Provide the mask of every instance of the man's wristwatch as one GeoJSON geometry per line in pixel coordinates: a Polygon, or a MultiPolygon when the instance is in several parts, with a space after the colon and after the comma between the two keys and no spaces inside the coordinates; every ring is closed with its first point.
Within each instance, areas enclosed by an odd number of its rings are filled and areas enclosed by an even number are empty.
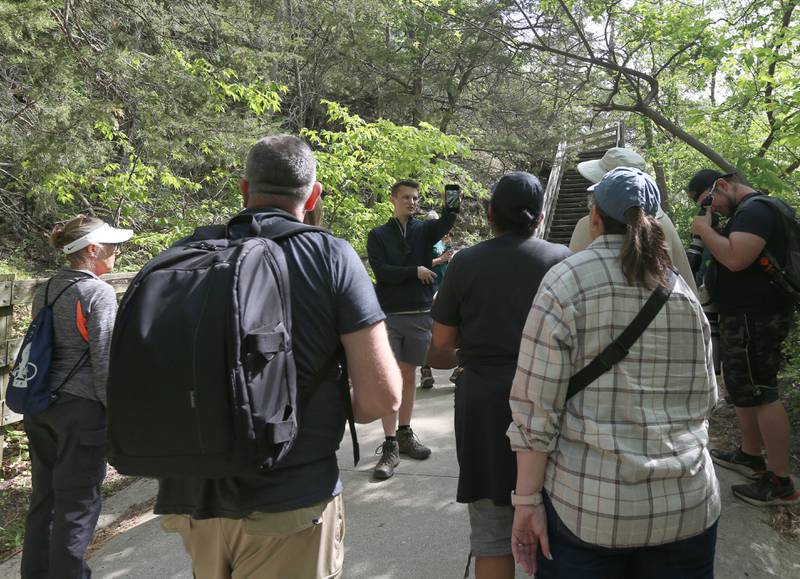
{"type": "Polygon", "coordinates": [[[531,495],[517,495],[515,491],[511,491],[511,504],[514,506],[538,506],[543,504],[543,497],[540,491],[536,493],[531,495]]]}

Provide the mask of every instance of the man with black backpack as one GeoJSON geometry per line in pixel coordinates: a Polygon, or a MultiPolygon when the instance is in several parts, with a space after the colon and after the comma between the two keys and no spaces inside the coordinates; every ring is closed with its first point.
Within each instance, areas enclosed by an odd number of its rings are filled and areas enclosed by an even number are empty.
{"type": "MultiPolygon", "coordinates": [[[[296,409],[291,405],[265,428],[269,442],[293,430],[288,417],[296,414],[296,431],[279,455],[259,458],[259,468],[247,469],[247,462],[218,476],[160,476],[155,513],[164,514],[163,529],[179,533],[192,560],[194,576],[203,579],[230,577],[299,578],[340,577],[343,563],[344,515],[336,453],[343,434],[349,396],[346,377],[340,377],[338,359],[342,344],[352,386],[352,409],[356,422],[369,422],[397,410],[400,400],[401,377],[388,341],[383,314],[365,268],[350,245],[321,229],[300,225],[306,212],[313,210],[323,188],[316,180],[316,164],[309,146],[296,136],[280,135],[260,139],[249,151],[241,191],[245,208],[223,231],[202,228],[162,255],[161,268],[166,271],[163,259],[178,260],[202,251],[223,258],[227,247],[239,244],[261,251],[250,239],[273,239],[279,249],[272,248],[277,289],[245,279],[246,266],[240,266],[238,313],[271,307],[258,300],[288,300],[289,316],[269,332],[253,328],[240,343],[233,322],[222,320],[228,342],[256,348],[241,361],[248,387],[235,395],[236,404],[251,404],[252,421],[259,420],[259,410],[251,398],[263,395],[263,407],[269,406],[276,385],[296,375],[296,409]],[[290,353],[264,394],[256,391],[256,375],[290,353]]],[[[123,376],[112,377],[111,405],[112,458],[144,473],[149,468],[130,449],[138,443],[142,454],[141,441],[121,440],[118,420],[124,421],[123,392],[115,405],[115,390],[123,389],[123,376]]],[[[174,328],[175,336],[187,351],[204,356],[202,341],[216,339],[202,334],[216,323],[212,320],[185,335],[185,328],[174,328]]],[[[188,382],[187,407],[200,414],[214,411],[202,402],[214,393],[204,392],[197,386],[207,379],[199,373],[188,382]]],[[[113,347],[122,349],[126,338],[134,336],[135,320],[127,320],[125,300],[120,309],[121,326],[113,347]]],[[[210,449],[225,424],[199,423],[197,437],[210,449]]],[[[181,284],[185,269],[170,271],[164,299],[181,284]]],[[[206,276],[222,276],[234,265],[218,262],[207,270],[206,276]]],[[[224,373],[219,375],[220,404],[227,404],[229,387],[224,373]]],[[[117,367],[112,359],[112,375],[136,369],[126,368],[120,352],[117,367]]],[[[150,462],[163,472],[180,468],[156,460],[150,462]]],[[[139,364],[161,363],[155,352],[139,364]]],[[[148,283],[148,275],[141,275],[138,292],[148,283]]],[[[226,312],[217,307],[212,315],[224,319],[226,312]]],[[[194,466],[188,462],[181,467],[189,473],[194,466]]],[[[208,300],[213,300],[215,287],[210,286],[208,300]]],[[[150,306],[168,316],[156,302],[150,306]]],[[[173,440],[163,440],[164,446],[179,444],[173,440]]],[[[198,466],[208,454],[198,453],[198,466]]],[[[131,309],[137,300],[130,294],[131,309]]],[[[208,462],[209,469],[222,467],[208,462]]],[[[189,292],[184,300],[196,299],[189,292]]],[[[204,360],[193,360],[199,368],[204,360]]]]}
{"type": "Polygon", "coordinates": [[[731,450],[711,449],[712,458],[717,465],[736,471],[750,478],[754,482],[731,487],[735,496],[756,506],[783,505],[798,501],[800,494],[796,491],[790,475],[790,425],[779,395],[777,376],[780,367],[782,342],[788,334],[793,316],[793,300],[772,274],[771,267],[786,264],[788,236],[782,216],[775,204],[779,202],[750,187],[736,174],[722,174],[708,168],[697,172],[686,188],[693,201],[712,210],[695,218],[691,226],[692,234],[700,236],[713,259],[705,277],[705,285],[719,310],[722,366],[725,386],[736,409],[742,432],[741,447],[731,450]],[[722,232],[718,233],[711,225],[712,211],[729,218],[722,232]],[[778,262],[773,264],[763,258],[767,254],[778,262]],[[766,448],[767,462],[762,456],[762,448],[766,448]]]}

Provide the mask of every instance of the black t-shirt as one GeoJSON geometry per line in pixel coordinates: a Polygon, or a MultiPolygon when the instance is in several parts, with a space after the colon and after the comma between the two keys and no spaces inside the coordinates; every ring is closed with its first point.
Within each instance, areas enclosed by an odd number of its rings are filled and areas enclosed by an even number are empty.
{"type": "Polygon", "coordinates": [[[447,273],[431,310],[434,321],[450,326],[458,326],[460,339],[459,357],[462,363],[478,362],[485,363],[516,363],[522,332],[536,292],[543,277],[552,266],[572,254],[565,246],[507,233],[458,252],[451,261],[447,273]]]}
{"type": "MultiPolygon", "coordinates": [[[[219,517],[240,518],[254,512],[279,512],[305,507],[322,501],[340,492],[339,473],[335,455],[344,431],[345,415],[339,383],[332,376],[320,385],[312,382],[333,359],[340,342],[340,335],[351,333],[385,319],[377,300],[370,278],[354,249],[345,241],[322,232],[311,232],[293,236],[281,243],[287,262],[291,287],[292,333],[299,397],[299,432],[293,449],[279,468],[263,476],[233,477],[213,480],[174,478],[161,480],[155,512],[161,514],[190,514],[197,518],[219,517]]],[[[281,210],[247,210],[261,219],[282,218],[295,219],[281,210]]]]}
{"type": "Polygon", "coordinates": [[[455,397],[455,430],[459,468],[457,500],[466,503],[489,498],[499,505],[508,505],[516,477],[515,457],[505,433],[512,419],[508,399],[515,370],[523,328],[542,278],[551,267],[572,254],[565,246],[511,234],[507,234],[458,252],[452,260],[432,310],[433,319],[442,324],[458,327],[460,339],[459,357],[464,365],[464,371],[459,378],[455,397]]]}
{"type": "MultiPolygon", "coordinates": [[[[720,312],[725,314],[748,313],[774,313],[791,308],[791,300],[778,288],[771,283],[769,277],[755,259],[753,264],[741,271],[733,272],[717,261],[713,296],[720,312]]],[[[753,200],[733,215],[721,233],[727,237],[736,232],[750,233],[766,240],[766,248],[779,262],[783,263],[786,255],[786,242],[785,235],[775,211],[764,202],[753,200]]],[[[749,199],[750,195],[742,200],[749,199]]]]}

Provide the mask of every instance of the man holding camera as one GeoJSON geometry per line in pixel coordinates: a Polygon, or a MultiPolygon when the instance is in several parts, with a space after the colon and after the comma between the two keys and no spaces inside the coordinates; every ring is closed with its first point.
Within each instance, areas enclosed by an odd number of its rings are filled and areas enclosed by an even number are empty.
{"type": "Polygon", "coordinates": [[[781,357],[781,346],[789,331],[792,318],[792,300],[775,284],[757,261],[766,249],[781,262],[786,256],[786,237],[778,217],[766,203],[752,201],[738,209],[744,200],[763,194],[750,187],[736,174],[724,174],[704,168],[693,176],[687,188],[692,200],[710,210],[695,218],[691,226],[692,234],[700,236],[713,259],[706,276],[705,284],[719,310],[724,380],[729,395],[736,409],[742,432],[741,446],[734,450],[711,449],[715,464],[749,476],[754,482],[731,487],[735,496],[756,506],[781,505],[798,501],[800,494],[796,492],[790,474],[790,428],[787,416],[779,397],[777,378],[781,357]],[[720,234],[712,226],[712,211],[730,218],[720,234]],[[762,447],[767,451],[767,462],[761,457],[762,447]]]}
{"type": "Polygon", "coordinates": [[[376,292],[381,306],[387,316],[386,322],[391,346],[400,367],[403,382],[402,401],[399,411],[383,418],[385,441],[379,449],[381,456],[373,472],[376,479],[387,479],[391,477],[402,453],[412,458],[421,460],[430,457],[431,450],[420,443],[410,426],[416,392],[416,369],[425,364],[431,333],[430,311],[433,299],[436,275],[432,270],[433,245],[448,233],[454,224],[460,204],[460,192],[457,187],[447,187],[442,217],[433,220],[421,221],[414,218],[419,202],[419,184],[411,180],[400,180],[391,187],[391,201],[394,207],[394,216],[385,224],[370,231],[367,244],[368,259],[376,278],[376,292]]]}

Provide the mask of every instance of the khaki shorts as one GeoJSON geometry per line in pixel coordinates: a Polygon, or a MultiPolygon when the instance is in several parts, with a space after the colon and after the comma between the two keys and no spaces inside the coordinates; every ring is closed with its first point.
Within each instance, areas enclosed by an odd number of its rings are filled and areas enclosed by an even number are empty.
{"type": "Polygon", "coordinates": [[[278,513],[255,513],[244,519],[215,518],[209,519],[194,519],[187,515],[169,515],[163,517],[161,525],[166,532],[177,532],[181,537],[187,552],[191,556],[194,578],[199,579],[240,579],[255,577],[266,579],[317,579],[341,577],[344,557],[345,518],[342,496],[338,495],[328,501],[297,510],[278,513]]]}

